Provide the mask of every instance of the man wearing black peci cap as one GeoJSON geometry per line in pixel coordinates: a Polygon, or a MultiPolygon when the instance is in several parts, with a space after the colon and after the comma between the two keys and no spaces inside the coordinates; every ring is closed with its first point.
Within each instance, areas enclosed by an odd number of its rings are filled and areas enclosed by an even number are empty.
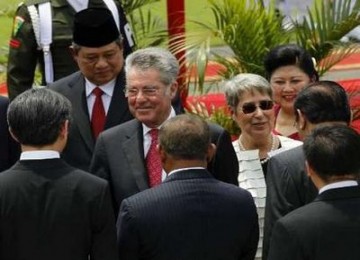
{"type": "Polygon", "coordinates": [[[79,69],[69,50],[72,41],[73,29],[72,31],[75,13],[87,8],[107,8],[111,11],[119,29],[124,38],[123,43],[123,49],[124,57],[131,53],[135,45],[133,34],[120,0],[24,0],[18,7],[15,13],[13,22],[11,35],[9,43],[9,54],[7,70],[7,87],[10,100],[12,100],[18,95],[33,86],[35,76],[36,68],[38,68],[41,78],[36,78],[36,83],[45,86],[55,81],[71,74],[75,72],[79,69]]]}
{"type": "Polygon", "coordinates": [[[88,171],[97,135],[103,130],[127,121],[132,118],[128,108],[127,101],[124,94],[125,80],[123,65],[124,61],[123,54],[122,36],[120,35],[115,22],[111,13],[107,8],[89,8],[77,13],[74,18],[73,39],[72,50],[73,56],[81,71],[72,74],[49,85],[50,88],[64,95],[71,101],[73,108],[73,122],[70,129],[68,142],[66,147],[62,154],[63,159],[73,166],[88,171]]]}

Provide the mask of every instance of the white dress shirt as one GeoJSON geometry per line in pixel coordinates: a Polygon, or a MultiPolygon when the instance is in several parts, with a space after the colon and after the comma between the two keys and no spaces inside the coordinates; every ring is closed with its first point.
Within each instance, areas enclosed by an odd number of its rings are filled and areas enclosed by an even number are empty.
{"type": "Polygon", "coordinates": [[[347,181],[341,181],[329,184],[328,184],[324,186],[319,190],[319,194],[323,193],[325,191],[332,189],[348,187],[354,186],[358,186],[358,185],[357,181],[349,180],[345,180],[347,181]]]}
{"type": "Polygon", "coordinates": [[[111,81],[103,85],[99,86],[97,86],[86,79],[85,78],[86,83],[85,84],[85,93],[87,100],[87,104],[90,120],[92,117],[92,112],[96,97],[92,92],[96,87],[99,87],[104,93],[102,96],[102,100],[105,112],[106,116],[107,115],[111,101],[113,93],[115,86],[116,78],[111,81]]]}
{"type": "MultiPolygon", "coordinates": [[[[149,131],[152,129],[143,124],[142,123],[143,129],[143,140],[144,154],[144,158],[146,158],[146,156],[150,148],[151,142],[151,137],[149,131]]],[[[176,116],[175,110],[171,107],[171,111],[169,116],[167,119],[167,120],[171,118],[176,116]]],[[[166,177],[166,173],[163,168],[162,173],[162,182],[166,177]]],[[[158,128],[159,129],[161,128],[161,124],[158,128]]]]}

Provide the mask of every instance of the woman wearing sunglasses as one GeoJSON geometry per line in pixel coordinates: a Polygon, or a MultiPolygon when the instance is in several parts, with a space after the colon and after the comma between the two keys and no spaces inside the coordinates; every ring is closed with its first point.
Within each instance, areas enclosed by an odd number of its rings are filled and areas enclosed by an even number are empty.
{"type": "Polygon", "coordinates": [[[275,118],[274,133],[295,139],[300,140],[300,137],[294,125],[295,119],[295,114],[293,104],[298,92],[311,82],[318,81],[319,77],[314,65],[313,59],[307,51],[297,45],[291,44],[281,45],[271,50],[265,58],[264,65],[272,88],[274,93],[274,100],[276,104],[274,107],[275,111],[275,118]]]}
{"type": "Polygon", "coordinates": [[[224,85],[226,100],[233,119],[241,129],[241,133],[238,139],[233,142],[239,163],[239,174],[238,176],[239,186],[250,191],[254,198],[258,211],[260,231],[260,238],[257,252],[256,259],[261,259],[262,243],[262,232],[264,220],[265,199],[266,193],[265,179],[267,162],[272,155],[286,149],[288,149],[303,144],[299,141],[277,135],[272,133],[275,117],[272,98],[272,90],[268,81],[264,78],[255,74],[240,74],[227,81],[224,85]]]}

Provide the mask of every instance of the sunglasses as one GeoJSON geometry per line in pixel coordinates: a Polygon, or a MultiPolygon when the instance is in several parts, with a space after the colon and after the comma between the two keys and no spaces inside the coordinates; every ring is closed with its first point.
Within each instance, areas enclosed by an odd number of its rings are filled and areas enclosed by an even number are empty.
{"type": "Polygon", "coordinates": [[[242,106],[242,110],[244,114],[249,114],[255,112],[258,106],[261,110],[269,110],[273,108],[273,101],[267,100],[263,100],[258,102],[258,105],[253,102],[246,103],[242,106]]]}

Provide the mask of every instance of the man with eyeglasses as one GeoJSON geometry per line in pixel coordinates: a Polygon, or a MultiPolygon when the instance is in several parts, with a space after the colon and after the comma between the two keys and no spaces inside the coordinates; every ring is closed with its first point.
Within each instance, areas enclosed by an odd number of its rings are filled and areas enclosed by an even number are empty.
{"type": "MultiPolygon", "coordinates": [[[[165,173],[162,169],[159,157],[154,150],[157,140],[157,131],[166,120],[175,116],[175,112],[170,102],[177,92],[178,84],[176,80],[179,72],[179,64],[175,57],[169,51],[159,48],[146,48],[134,52],[126,58],[125,66],[127,87],[126,92],[129,108],[135,119],[107,130],[100,134],[96,144],[90,170],[94,174],[108,180],[111,187],[114,205],[116,215],[123,199],[129,196],[159,184],[165,177],[165,173]]],[[[208,170],[219,180],[237,185],[238,164],[229,134],[220,126],[210,123],[211,140],[217,147],[215,156],[208,164],[208,170]]]]}
{"type": "Polygon", "coordinates": [[[74,21],[72,50],[73,56],[81,70],[53,83],[49,87],[65,96],[71,101],[73,108],[73,122],[70,128],[68,143],[62,154],[63,159],[73,166],[88,171],[96,139],[99,133],[103,130],[127,121],[133,118],[129,110],[124,92],[125,80],[122,37],[118,30],[112,14],[107,8],[88,8],[75,14],[74,21]]]}

